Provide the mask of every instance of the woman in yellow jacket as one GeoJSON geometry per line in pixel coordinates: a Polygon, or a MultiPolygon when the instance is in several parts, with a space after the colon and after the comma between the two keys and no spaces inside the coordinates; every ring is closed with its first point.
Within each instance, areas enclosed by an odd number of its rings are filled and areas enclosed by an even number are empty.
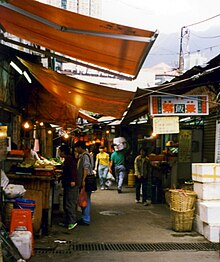
{"type": "Polygon", "coordinates": [[[105,186],[107,174],[109,169],[109,154],[104,151],[104,146],[100,146],[99,148],[99,152],[96,157],[95,167],[95,171],[99,170],[98,171],[98,173],[100,182],[100,186],[101,190],[107,189],[109,188],[105,186]]]}

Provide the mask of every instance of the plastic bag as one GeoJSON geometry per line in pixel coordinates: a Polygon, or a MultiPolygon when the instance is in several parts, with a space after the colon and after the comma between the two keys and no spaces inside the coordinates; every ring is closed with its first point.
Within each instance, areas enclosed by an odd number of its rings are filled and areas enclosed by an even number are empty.
{"type": "Polygon", "coordinates": [[[88,202],[87,201],[87,194],[84,188],[82,188],[79,194],[79,201],[78,202],[80,207],[86,208],[84,207],[86,207],[88,202]]]}
{"type": "Polygon", "coordinates": [[[5,194],[7,198],[15,198],[22,197],[26,191],[27,190],[25,190],[23,185],[11,184],[9,184],[4,190],[5,194]]]}
{"type": "Polygon", "coordinates": [[[106,186],[109,187],[112,185],[112,181],[111,180],[107,180],[105,183],[106,186]]]}
{"type": "Polygon", "coordinates": [[[109,172],[108,171],[106,179],[108,180],[115,181],[115,179],[113,175],[109,172]]]}
{"type": "Polygon", "coordinates": [[[26,260],[30,259],[32,252],[32,234],[30,231],[26,231],[27,230],[23,231],[13,231],[11,235],[10,236],[11,239],[24,259],[26,260]]]}

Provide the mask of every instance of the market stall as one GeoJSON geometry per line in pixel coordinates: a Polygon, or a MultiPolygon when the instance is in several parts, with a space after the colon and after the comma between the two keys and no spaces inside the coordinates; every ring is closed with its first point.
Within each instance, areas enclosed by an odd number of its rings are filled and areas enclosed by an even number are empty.
{"type": "MultiPolygon", "coordinates": [[[[35,234],[42,234],[47,235],[49,231],[49,228],[52,224],[53,195],[54,191],[54,183],[59,175],[56,171],[57,163],[54,159],[50,160],[44,158],[43,160],[41,159],[32,161],[32,158],[24,158],[20,151],[13,150],[15,154],[9,153],[5,161],[5,166],[7,170],[6,175],[10,185],[15,185],[15,187],[19,185],[23,186],[25,193],[20,196],[24,199],[34,200],[36,203],[36,208],[34,209],[33,222],[33,228],[35,234]],[[18,153],[20,154],[18,159],[18,153]],[[14,162],[16,158],[17,162],[14,162]]],[[[11,209],[14,207],[16,208],[16,199],[20,195],[12,194],[6,194],[6,204],[5,211],[9,214],[8,207],[11,209]]],[[[7,216],[10,217],[10,214],[7,216]]]]}
{"type": "Polygon", "coordinates": [[[34,170],[33,174],[29,175],[25,174],[19,174],[11,173],[7,174],[10,181],[10,183],[23,185],[25,189],[32,192],[32,199],[35,198],[34,200],[38,199],[36,206],[38,203],[38,212],[34,213],[36,217],[41,217],[41,219],[38,219],[36,227],[38,229],[44,234],[48,234],[49,228],[51,225],[53,202],[53,194],[54,182],[56,178],[56,174],[53,169],[47,170],[42,168],[41,170],[37,169],[34,170]],[[40,210],[39,208],[40,205],[40,210]]]}

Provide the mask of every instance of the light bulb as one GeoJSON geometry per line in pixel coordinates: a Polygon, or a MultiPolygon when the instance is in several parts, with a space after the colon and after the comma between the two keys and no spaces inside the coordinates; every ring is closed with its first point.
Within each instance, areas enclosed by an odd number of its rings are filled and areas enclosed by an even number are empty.
{"type": "Polygon", "coordinates": [[[25,122],[24,127],[26,129],[28,129],[30,126],[28,122],[25,122]]]}
{"type": "Polygon", "coordinates": [[[66,133],[64,136],[65,139],[69,138],[69,135],[66,133]]]}

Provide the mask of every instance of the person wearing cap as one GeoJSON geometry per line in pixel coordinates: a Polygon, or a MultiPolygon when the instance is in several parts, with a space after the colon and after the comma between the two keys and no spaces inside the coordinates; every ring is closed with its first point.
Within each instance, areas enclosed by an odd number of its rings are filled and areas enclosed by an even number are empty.
{"type": "Polygon", "coordinates": [[[99,149],[99,153],[96,155],[95,168],[96,173],[98,169],[98,172],[100,184],[100,188],[101,190],[108,189],[108,187],[106,185],[106,180],[109,167],[109,154],[104,151],[104,146],[100,146],[99,149]]]}

